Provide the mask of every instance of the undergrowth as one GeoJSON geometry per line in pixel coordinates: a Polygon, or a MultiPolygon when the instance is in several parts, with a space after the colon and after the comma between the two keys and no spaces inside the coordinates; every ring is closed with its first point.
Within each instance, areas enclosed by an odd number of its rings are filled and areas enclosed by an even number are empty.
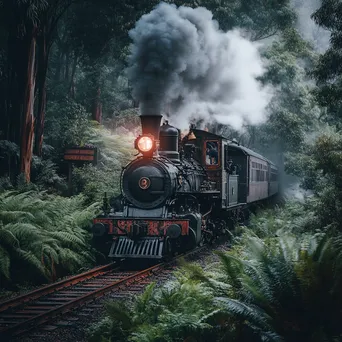
{"type": "Polygon", "coordinates": [[[97,214],[99,205],[95,203],[91,205],[85,205],[85,197],[81,195],[69,198],[62,197],[41,192],[31,191],[27,192],[5,191],[0,194],[0,267],[1,287],[21,284],[25,281],[36,283],[51,281],[67,274],[76,272],[94,265],[95,259],[95,252],[91,248],[89,243],[91,236],[89,229],[90,220],[97,214]]]}
{"type": "Polygon", "coordinates": [[[252,341],[287,341],[291,342],[308,341],[339,341],[342,336],[342,330],[339,320],[342,303],[342,241],[341,236],[329,234],[324,230],[319,230],[311,203],[288,202],[285,206],[265,211],[253,217],[249,228],[243,227],[240,235],[235,237],[232,249],[227,253],[218,252],[218,261],[209,264],[204,268],[195,264],[185,264],[175,274],[176,280],[161,287],[150,285],[143,294],[134,301],[133,306],[118,302],[108,304],[106,318],[93,326],[89,331],[90,341],[144,341],[148,342],[177,341],[252,341]]]}
{"type": "Polygon", "coordinates": [[[99,154],[98,163],[96,167],[90,164],[79,167],[75,167],[73,173],[73,187],[74,193],[83,193],[87,198],[90,204],[93,201],[100,201],[103,197],[104,192],[108,193],[108,197],[113,196],[117,196],[120,192],[120,176],[122,169],[128,162],[132,160],[133,156],[136,152],[134,149],[134,136],[131,132],[121,133],[111,131],[99,126],[93,128],[92,137],[89,142],[98,147],[99,154]]]}

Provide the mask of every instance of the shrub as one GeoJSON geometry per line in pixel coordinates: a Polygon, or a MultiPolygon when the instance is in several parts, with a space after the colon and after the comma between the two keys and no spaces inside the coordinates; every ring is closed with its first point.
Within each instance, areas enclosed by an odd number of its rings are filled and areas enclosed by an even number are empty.
{"type": "Polygon", "coordinates": [[[0,277],[6,280],[7,284],[20,284],[24,280],[28,280],[34,283],[55,279],[59,277],[93,265],[95,260],[94,253],[89,245],[90,235],[86,228],[89,224],[91,218],[95,216],[98,210],[98,203],[85,207],[83,195],[70,198],[65,198],[53,195],[49,195],[45,192],[39,192],[33,191],[20,193],[16,191],[7,191],[0,194],[0,277]]]}
{"type": "Polygon", "coordinates": [[[342,236],[332,237],[321,232],[315,234],[304,229],[308,222],[303,217],[307,208],[290,202],[288,209],[294,216],[292,221],[289,213],[277,208],[275,212],[268,211],[257,218],[253,218],[256,232],[246,229],[229,252],[218,252],[219,262],[207,266],[205,270],[197,265],[185,264],[182,270],[176,273],[177,279],[172,283],[156,289],[152,284],[130,307],[122,303],[112,303],[108,305],[108,317],[91,329],[91,341],[103,339],[121,341],[222,341],[287,341],[291,342],[302,341],[339,341],[342,336],[342,330],[339,317],[342,305],[342,236]]]}
{"type": "Polygon", "coordinates": [[[81,145],[87,142],[91,134],[90,130],[89,119],[90,114],[86,112],[85,108],[71,99],[69,98],[64,98],[63,100],[55,102],[51,102],[48,108],[45,126],[45,143],[52,145],[58,154],[60,152],[66,147],[76,145],[81,145]]]}
{"type": "Polygon", "coordinates": [[[132,158],[135,150],[133,148],[134,138],[134,134],[118,134],[99,126],[93,128],[92,137],[89,141],[98,147],[99,152],[98,165],[95,167],[89,164],[81,167],[75,167],[73,173],[73,189],[75,193],[82,193],[87,197],[88,201],[100,201],[106,191],[109,197],[119,195],[120,191],[120,176],[122,169],[132,158]]]}
{"type": "Polygon", "coordinates": [[[100,338],[118,341],[183,341],[187,338],[190,341],[205,341],[207,336],[211,334],[212,327],[208,323],[209,320],[217,316],[219,312],[213,306],[213,295],[212,291],[201,286],[196,282],[190,281],[183,283],[179,280],[174,282],[168,287],[156,288],[154,284],[149,285],[143,294],[136,299],[132,307],[120,302],[112,302],[107,304],[107,310],[109,317],[104,319],[101,323],[94,326],[89,330],[90,337],[90,341],[98,341],[102,339],[100,338]]]}

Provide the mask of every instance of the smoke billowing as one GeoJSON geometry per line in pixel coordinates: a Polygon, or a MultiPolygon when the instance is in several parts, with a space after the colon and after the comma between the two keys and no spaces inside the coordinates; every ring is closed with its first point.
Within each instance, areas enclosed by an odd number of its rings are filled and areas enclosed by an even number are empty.
{"type": "Polygon", "coordinates": [[[298,17],[298,21],[297,26],[299,31],[302,35],[304,39],[311,41],[318,52],[322,52],[326,51],[329,46],[330,42],[330,32],[317,25],[311,17],[314,12],[321,7],[322,1],[320,0],[292,0],[292,4],[297,13],[298,17]]]}
{"type": "Polygon", "coordinates": [[[150,114],[170,113],[172,123],[182,128],[186,128],[191,119],[203,119],[208,122],[215,120],[220,123],[229,124],[236,129],[241,129],[244,123],[254,124],[263,123],[266,119],[266,107],[270,99],[270,94],[268,89],[262,87],[256,79],[264,73],[264,69],[257,45],[243,38],[237,30],[225,33],[219,30],[217,22],[212,19],[212,13],[204,8],[178,7],[162,3],[152,11],[140,19],[130,33],[133,43],[131,49],[130,64],[128,75],[133,87],[133,96],[140,104],[141,114],[150,114]]]}

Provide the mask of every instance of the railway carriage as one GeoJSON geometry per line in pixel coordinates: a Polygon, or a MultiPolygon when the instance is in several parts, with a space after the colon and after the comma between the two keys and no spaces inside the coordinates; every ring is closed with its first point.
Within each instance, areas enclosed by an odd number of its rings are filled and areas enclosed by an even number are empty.
{"type": "Polygon", "coordinates": [[[159,259],[177,252],[194,248],[199,244],[211,241],[226,232],[228,222],[232,222],[251,204],[268,199],[278,193],[278,169],[273,163],[255,152],[221,136],[202,130],[191,128],[188,134],[181,140],[180,131],[166,122],[160,127],[161,115],[141,115],[142,133],[135,141],[135,147],[141,154],[123,169],[121,177],[121,199],[114,201],[110,207],[105,206],[102,214],[93,221],[93,237],[97,244],[110,244],[109,255],[113,259],[146,258],[154,258],[159,259]]]}
{"type": "Polygon", "coordinates": [[[197,158],[204,166],[209,180],[213,181],[216,185],[216,189],[219,193],[222,209],[229,209],[236,205],[246,204],[263,200],[268,198],[278,193],[278,169],[272,162],[261,155],[249,149],[238,144],[235,140],[231,141],[221,136],[201,130],[193,129],[191,131],[196,139],[193,139],[193,144],[199,147],[199,154],[197,158]],[[217,160],[208,158],[208,146],[215,146],[218,152],[217,160]]]}

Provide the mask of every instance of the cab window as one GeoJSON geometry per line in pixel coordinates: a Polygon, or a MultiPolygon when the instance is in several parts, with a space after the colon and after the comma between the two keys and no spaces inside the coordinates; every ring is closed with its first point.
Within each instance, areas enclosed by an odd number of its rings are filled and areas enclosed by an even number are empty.
{"type": "Polygon", "coordinates": [[[218,142],[216,141],[207,141],[206,144],[206,165],[218,165],[218,142]]]}

